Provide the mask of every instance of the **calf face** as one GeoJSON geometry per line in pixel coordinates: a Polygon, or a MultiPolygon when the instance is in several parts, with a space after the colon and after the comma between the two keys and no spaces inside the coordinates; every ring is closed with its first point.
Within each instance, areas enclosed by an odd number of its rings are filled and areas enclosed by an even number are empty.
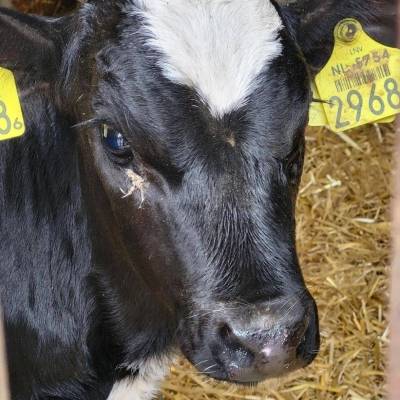
{"type": "MultiPolygon", "coordinates": [[[[216,378],[242,382],[255,382],[270,376],[276,376],[307,364],[314,358],[318,350],[318,328],[316,307],[304,284],[296,254],[294,209],[304,156],[304,133],[310,100],[309,82],[306,67],[275,6],[267,1],[259,0],[245,4],[241,1],[222,2],[218,1],[137,2],[124,4],[118,25],[101,40],[101,48],[91,47],[87,52],[95,54],[95,62],[85,58],[83,71],[91,71],[90,86],[86,86],[80,71],[77,78],[84,89],[80,93],[79,106],[92,126],[82,133],[81,146],[87,179],[97,181],[91,200],[94,208],[96,199],[107,198],[110,206],[97,207],[95,220],[122,228],[117,240],[113,239],[134,262],[134,266],[178,313],[180,346],[185,354],[199,369],[216,378]]],[[[100,22],[103,27],[112,24],[114,14],[112,9],[100,22]]]]}
{"type": "MultiPolygon", "coordinates": [[[[244,383],[256,382],[306,365],[312,361],[319,349],[318,317],[314,301],[305,287],[297,258],[295,240],[295,204],[304,156],[304,134],[311,97],[308,72],[298,44],[306,39],[295,36],[304,27],[290,11],[267,0],[242,1],[152,0],[103,1],[86,3],[75,16],[51,21],[21,17],[17,30],[17,17],[11,13],[4,27],[15,29],[14,36],[22,38],[21,45],[4,47],[11,68],[26,63],[38,71],[62,115],[75,129],[81,164],[81,178],[92,231],[91,242],[96,273],[101,277],[103,287],[113,287],[119,296],[106,296],[114,319],[129,319],[128,328],[150,349],[156,331],[167,337],[153,353],[166,351],[165,347],[176,344],[198,369],[215,378],[244,383]],[[32,54],[27,37],[35,37],[36,51],[32,54]],[[146,342],[149,327],[155,332],[146,342]]],[[[326,35],[338,19],[333,13],[327,28],[326,35]]],[[[302,48],[313,49],[316,40],[311,38],[302,48]]]]}

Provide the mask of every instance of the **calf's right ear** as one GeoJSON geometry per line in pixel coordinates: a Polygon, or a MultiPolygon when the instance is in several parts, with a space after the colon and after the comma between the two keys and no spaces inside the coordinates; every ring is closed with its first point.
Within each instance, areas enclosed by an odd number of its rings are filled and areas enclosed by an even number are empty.
{"type": "MultiPolygon", "coordinates": [[[[284,14],[295,16],[296,24],[290,27],[295,33],[296,40],[302,50],[307,62],[316,74],[327,62],[332,52],[334,43],[333,32],[337,23],[346,18],[355,18],[361,23],[368,34],[385,45],[396,46],[397,0],[277,0],[284,14]]],[[[291,25],[290,18],[288,24],[291,25]]]]}
{"type": "Polygon", "coordinates": [[[0,67],[11,69],[18,75],[23,76],[23,74],[33,77],[37,80],[46,81],[50,81],[56,72],[61,58],[62,37],[61,20],[28,15],[19,13],[9,9],[0,8],[0,67]]]}

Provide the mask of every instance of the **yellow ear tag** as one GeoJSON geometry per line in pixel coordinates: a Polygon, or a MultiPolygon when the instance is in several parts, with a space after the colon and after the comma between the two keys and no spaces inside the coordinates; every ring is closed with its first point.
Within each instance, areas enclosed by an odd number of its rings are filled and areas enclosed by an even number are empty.
{"type": "Polygon", "coordinates": [[[17,89],[13,73],[9,70],[0,67],[0,141],[7,140],[21,136],[25,133],[25,126],[17,89]]]}
{"type": "Polygon", "coordinates": [[[373,122],[388,122],[393,121],[394,115],[400,112],[400,49],[388,47],[375,41],[366,34],[358,21],[353,19],[345,19],[336,26],[334,34],[335,38],[334,50],[328,62],[315,79],[316,87],[321,99],[327,102],[322,103],[330,128],[334,131],[339,132],[373,122]]]}

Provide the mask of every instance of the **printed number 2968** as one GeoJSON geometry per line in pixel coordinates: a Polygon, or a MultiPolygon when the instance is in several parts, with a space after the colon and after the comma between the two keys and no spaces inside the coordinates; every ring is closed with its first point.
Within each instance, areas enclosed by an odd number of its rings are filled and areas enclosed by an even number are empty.
{"type": "MultiPolygon", "coordinates": [[[[387,100],[387,104],[395,111],[400,110],[400,93],[398,85],[395,79],[389,77],[384,83],[387,100]]],[[[380,96],[376,94],[376,83],[372,83],[368,104],[369,111],[376,116],[381,116],[386,110],[386,105],[384,99],[380,96]]],[[[355,122],[360,122],[364,104],[363,98],[360,92],[356,90],[350,90],[347,95],[347,105],[355,111],[355,122]]],[[[352,122],[344,120],[342,118],[344,104],[341,98],[337,96],[332,96],[329,101],[331,107],[339,106],[336,116],[336,123],[335,125],[337,129],[342,129],[348,127],[352,122]]]]}

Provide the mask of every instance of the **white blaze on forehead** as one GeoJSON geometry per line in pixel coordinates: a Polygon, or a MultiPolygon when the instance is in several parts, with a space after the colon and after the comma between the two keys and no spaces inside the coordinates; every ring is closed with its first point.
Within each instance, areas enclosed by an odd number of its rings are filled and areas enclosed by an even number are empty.
{"type": "Polygon", "coordinates": [[[244,105],[248,97],[257,86],[257,78],[270,62],[282,53],[282,45],[277,34],[283,27],[282,21],[270,0],[135,0],[144,18],[149,45],[158,50],[162,55],[160,65],[165,76],[173,82],[194,88],[215,116],[221,116],[244,105]]]}

